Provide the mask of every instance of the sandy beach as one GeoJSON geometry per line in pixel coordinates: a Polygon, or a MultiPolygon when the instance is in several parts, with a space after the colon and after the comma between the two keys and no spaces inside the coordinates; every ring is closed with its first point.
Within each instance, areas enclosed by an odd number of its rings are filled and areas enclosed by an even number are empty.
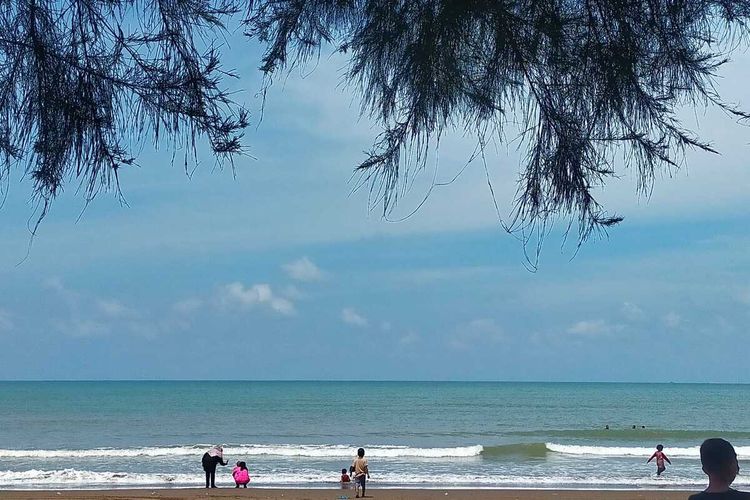
{"type": "MultiPolygon", "coordinates": [[[[352,492],[338,489],[244,489],[225,488],[212,490],[197,489],[149,489],[85,490],[0,491],[0,499],[9,500],[44,500],[57,499],[80,500],[97,500],[162,499],[166,500],[212,498],[233,499],[276,500],[345,500],[341,497],[355,498],[352,492]]],[[[468,500],[626,500],[630,499],[649,500],[684,500],[692,493],[684,491],[665,491],[557,490],[450,490],[375,489],[366,497],[375,500],[432,500],[437,499],[468,500]]]]}

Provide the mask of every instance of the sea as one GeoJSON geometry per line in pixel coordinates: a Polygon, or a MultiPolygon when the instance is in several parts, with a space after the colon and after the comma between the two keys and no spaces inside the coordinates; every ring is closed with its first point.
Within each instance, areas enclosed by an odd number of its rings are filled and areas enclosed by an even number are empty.
{"type": "MultiPolygon", "coordinates": [[[[724,437],[734,444],[743,470],[750,455],[750,385],[587,383],[227,381],[109,381],[101,382],[0,382],[0,489],[79,489],[203,487],[201,456],[211,445],[222,444],[229,462],[247,461],[253,488],[337,488],[341,469],[349,467],[359,446],[365,448],[371,471],[370,488],[400,488],[645,489],[700,490],[707,483],[700,466],[699,445],[707,437],[724,437]],[[673,464],[659,477],[654,463],[645,463],[659,443],[673,464]]],[[[217,485],[233,487],[229,466],[217,470],[217,485]]],[[[750,478],[740,473],[735,484],[740,488],[750,486],[750,478]]]]}

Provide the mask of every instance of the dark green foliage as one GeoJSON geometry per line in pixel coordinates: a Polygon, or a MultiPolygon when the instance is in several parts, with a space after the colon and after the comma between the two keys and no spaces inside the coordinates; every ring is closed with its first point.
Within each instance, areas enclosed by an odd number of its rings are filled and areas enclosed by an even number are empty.
{"type": "Polygon", "coordinates": [[[50,203],[69,179],[77,179],[89,200],[101,189],[118,188],[118,169],[134,163],[132,150],[148,137],[156,141],[163,137],[187,151],[186,156],[195,154],[196,138],[205,136],[218,157],[229,157],[241,151],[240,138],[247,121],[245,110],[235,108],[220,84],[221,72],[219,58],[211,43],[223,28],[221,20],[239,11],[237,3],[225,0],[0,0],[0,152],[3,161],[0,176],[7,178],[14,165],[22,164],[32,178],[44,217],[50,203]]]}
{"type": "Polygon", "coordinates": [[[608,215],[592,196],[596,188],[627,167],[636,169],[642,191],[649,192],[657,170],[679,166],[687,147],[712,151],[711,146],[683,128],[674,113],[683,106],[713,105],[744,119],[747,115],[724,104],[712,87],[715,72],[734,48],[747,45],[750,0],[729,1],[623,0],[209,0],[0,0],[0,178],[6,180],[14,165],[22,165],[33,180],[43,211],[71,178],[79,182],[89,199],[103,188],[117,187],[118,170],[135,162],[133,153],[145,139],[169,139],[173,146],[195,154],[196,139],[204,136],[220,159],[241,152],[240,138],[248,120],[245,111],[234,106],[220,82],[224,74],[214,44],[233,15],[246,13],[245,32],[268,46],[261,67],[269,83],[275,73],[314,60],[327,45],[348,55],[350,65],[345,80],[361,93],[362,111],[384,127],[368,156],[358,167],[385,213],[395,204],[408,173],[420,171],[445,132],[458,129],[475,133],[483,160],[485,144],[519,132],[526,155],[510,230],[543,234],[558,217],[577,227],[580,241],[596,230],[620,222],[620,217],[608,215]]]}
{"type": "Polygon", "coordinates": [[[486,141],[520,130],[527,157],[519,186],[514,219],[508,228],[543,233],[558,217],[578,226],[579,240],[622,219],[605,213],[591,192],[622,168],[636,168],[642,191],[649,192],[657,169],[678,166],[687,147],[713,151],[712,147],[684,129],[674,114],[683,105],[716,105],[743,119],[747,115],[723,103],[711,85],[716,70],[737,45],[745,45],[750,13],[750,1],[598,0],[252,0],[246,24],[247,34],[268,44],[261,68],[269,77],[283,69],[306,63],[328,44],[349,55],[350,65],[345,80],[361,92],[363,111],[385,127],[367,158],[358,167],[386,212],[392,207],[406,172],[423,168],[429,152],[446,130],[463,129],[476,133],[482,154],[486,141]]]}

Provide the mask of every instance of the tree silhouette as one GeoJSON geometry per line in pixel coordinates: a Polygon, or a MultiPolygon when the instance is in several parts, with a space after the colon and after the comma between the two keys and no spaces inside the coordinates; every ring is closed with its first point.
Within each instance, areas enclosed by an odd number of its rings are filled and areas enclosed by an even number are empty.
{"type": "Polygon", "coordinates": [[[43,204],[42,216],[67,181],[78,180],[89,199],[102,189],[118,187],[118,169],[134,162],[132,151],[147,139],[166,140],[195,157],[197,139],[206,138],[219,160],[241,152],[241,136],[248,117],[222,87],[223,72],[217,50],[226,22],[243,13],[246,33],[267,46],[261,67],[269,86],[277,73],[308,63],[327,48],[346,54],[350,63],[344,81],[361,94],[362,112],[384,127],[365,160],[356,167],[385,213],[395,205],[410,172],[421,170],[446,131],[465,130],[477,135],[477,154],[486,164],[485,145],[517,131],[525,150],[525,163],[508,229],[543,234],[559,218],[576,227],[581,242],[594,231],[616,224],[621,218],[607,213],[594,197],[594,190],[626,167],[636,170],[641,191],[649,192],[658,169],[680,166],[688,147],[714,152],[710,145],[682,127],[675,113],[683,106],[715,106],[742,120],[749,115],[724,102],[713,87],[716,71],[736,47],[747,47],[750,0],[209,0],[0,0],[0,177],[6,178],[18,164],[34,179],[34,192],[43,204]]]}
{"type": "Polygon", "coordinates": [[[2,157],[0,176],[6,180],[13,167],[20,164],[33,180],[35,194],[42,207],[39,220],[46,214],[50,203],[70,178],[79,181],[89,201],[101,189],[116,188],[119,193],[118,170],[135,162],[131,151],[147,138],[170,140],[175,148],[185,148],[186,160],[196,153],[196,138],[205,137],[218,158],[230,158],[241,151],[241,131],[247,124],[247,112],[231,103],[228,93],[220,87],[221,77],[228,75],[221,70],[219,55],[213,45],[223,28],[222,19],[238,13],[238,2],[198,0],[0,0],[0,153],[2,157]]]}
{"type": "Polygon", "coordinates": [[[328,45],[348,56],[350,63],[344,80],[361,94],[362,113],[378,121],[384,129],[365,160],[357,167],[386,214],[393,206],[410,171],[424,169],[427,156],[447,130],[462,129],[476,134],[479,154],[485,162],[484,147],[493,138],[500,139],[507,130],[518,130],[525,148],[525,164],[509,229],[542,236],[554,221],[561,218],[577,228],[580,242],[594,231],[616,224],[622,218],[607,214],[591,193],[624,167],[637,170],[640,190],[649,193],[657,169],[676,167],[683,161],[686,147],[714,152],[710,145],[683,128],[675,113],[682,105],[716,106],[742,120],[749,116],[724,102],[712,86],[716,69],[727,61],[727,54],[747,42],[750,1],[629,0],[253,0],[246,21],[246,34],[267,44],[261,68],[269,85],[277,72],[307,63],[328,45]]]}

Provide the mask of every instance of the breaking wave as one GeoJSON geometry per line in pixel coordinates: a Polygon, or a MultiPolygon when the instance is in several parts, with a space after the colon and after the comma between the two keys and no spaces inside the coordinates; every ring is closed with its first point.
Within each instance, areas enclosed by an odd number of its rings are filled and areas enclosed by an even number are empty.
{"type": "MultiPolygon", "coordinates": [[[[22,450],[0,449],[0,458],[36,458],[40,459],[57,458],[85,458],[116,457],[120,458],[135,457],[163,457],[200,456],[210,445],[193,445],[191,446],[119,448],[69,449],[47,450],[22,450]]],[[[271,456],[325,458],[350,458],[356,454],[357,447],[340,445],[262,445],[251,444],[247,445],[227,445],[223,448],[228,456],[271,456]]],[[[399,458],[403,457],[416,458],[451,458],[479,456],[484,448],[479,445],[474,446],[435,448],[418,448],[402,446],[367,446],[367,457],[382,458],[399,458]]]]}
{"type": "MultiPolygon", "coordinates": [[[[600,476],[585,477],[562,475],[539,476],[434,473],[429,475],[418,475],[395,473],[378,474],[376,484],[380,487],[426,487],[443,488],[460,487],[483,488],[530,488],[534,489],[557,488],[569,488],[582,489],[663,487],[688,488],[694,489],[705,484],[704,479],[642,477],[644,478],[616,478],[600,476]]],[[[80,470],[75,469],[41,470],[32,469],[24,471],[0,471],[0,487],[21,489],[28,488],[74,488],[98,489],[102,488],[151,487],[161,488],[176,487],[202,487],[203,474],[134,473],[80,470]]],[[[329,472],[309,470],[292,473],[251,474],[251,487],[335,487],[329,472]]],[[[218,477],[217,484],[225,486],[231,485],[230,477],[218,477]]],[[[748,479],[742,478],[739,484],[747,484],[748,479]]]]}
{"type": "MultiPolygon", "coordinates": [[[[628,457],[632,456],[645,457],[649,456],[655,451],[653,447],[634,447],[600,446],[567,445],[552,443],[546,443],[545,448],[552,452],[570,455],[593,456],[628,457]]],[[[671,447],[665,448],[665,453],[670,457],[691,458],[700,459],[699,446],[692,447],[671,447]]],[[[750,457],[750,447],[746,446],[734,447],[739,457],[750,457]]]]}

